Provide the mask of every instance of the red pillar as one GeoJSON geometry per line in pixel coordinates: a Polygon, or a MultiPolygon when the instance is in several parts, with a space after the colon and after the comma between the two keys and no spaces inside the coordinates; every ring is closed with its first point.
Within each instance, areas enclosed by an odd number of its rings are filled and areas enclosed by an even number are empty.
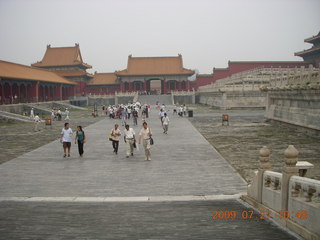
{"type": "Polygon", "coordinates": [[[32,95],[33,99],[30,101],[34,102],[38,102],[39,98],[39,82],[35,82],[32,87],[33,88],[32,93],[33,91],[33,97],[32,95]]]}
{"type": "Polygon", "coordinates": [[[13,91],[12,86],[13,85],[9,84],[10,88],[10,104],[13,104],[13,91]]]}
{"type": "Polygon", "coordinates": [[[19,87],[22,85],[18,85],[18,90],[17,103],[20,103],[21,92],[21,88],[19,87]]]}
{"type": "Polygon", "coordinates": [[[25,95],[25,101],[24,99],[25,103],[26,103],[30,102],[28,100],[29,96],[28,91],[28,85],[25,85],[25,92],[24,97],[25,95]]]}
{"type": "Polygon", "coordinates": [[[4,96],[5,98],[4,91],[4,85],[1,84],[1,104],[4,104],[4,96]]]}
{"type": "Polygon", "coordinates": [[[58,100],[62,100],[62,84],[58,84],[57,87],[57,98],[58,100]]]}
{"type": "Polygon", "coordinates": [[[120,92],[124,92],[124,82],[122,80],[120,83],[120,92]]]}
{"type": "Polygon", "coordinates": [[[146,93],[147,89],[147,82],[148,81],[144,80],[144,90],[146,93]]]}
{"type": "Polygon", "coordinates": [[[167,82],[165,78],[162,82],[163,84],[163,93],[161,94],[166,94],[167,92],[167,82]]]}
{"type": "Polygon", "coordinates": [[[190,87],[190,81],[188,79],[186,82],[186,87],[187,89],[185,90],[190,91],[191,90],[190,87]]]}

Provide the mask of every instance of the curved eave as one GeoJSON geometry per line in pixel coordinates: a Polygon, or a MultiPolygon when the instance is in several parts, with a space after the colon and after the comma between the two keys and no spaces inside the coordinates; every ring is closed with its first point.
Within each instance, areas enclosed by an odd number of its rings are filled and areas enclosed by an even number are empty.
{"type": "Polygon", "coordinates": [[[116,73],[117,76],[120,77],[138,77],[155,76],[177,76],[181,75],[186,76],[191,76],[195,73],[193,72],[191,73],[180,73],[164,74],[120,74],[116,73]]]}
{"type": "Polygon", "coordinates": [[[293,55],[297,56],[303,56],[313,54],[319,51],[320,51],[320,47],[316,47],[318,48],[313,48],[306,50],[298,52],[293,55]]]}
{"type": "Polygon", "coordinates": [[[63,82],[51,81],[39,79],[22,78],[14,77],[0,76],[0,80],[3,79],[12,79],[21,81],[25,81],[25,80],[29,81],[33,81],[38,82],[36,81],[43,82],[57,84],[73,85],[77,85],[78,84],[70,81],[68,82],[63,82]]]}

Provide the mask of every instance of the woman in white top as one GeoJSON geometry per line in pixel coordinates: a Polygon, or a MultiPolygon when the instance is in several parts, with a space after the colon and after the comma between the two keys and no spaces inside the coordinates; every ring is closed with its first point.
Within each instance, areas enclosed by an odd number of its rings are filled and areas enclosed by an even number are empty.
{"type": "Polygon", "coordinates": [[[151,161],[151,150],[150,152],[151,147],[150,142],[150,138],[152,135],[152,133],[146,122],[143,123],[143,127],[140,131],[139,136],[139,144],[141,144],[141,140],[142,138],[144,148],[145,150],[145,160],[147,160],[151,161]]]}
{"type": "Polygon", "coordinates": [[[119,128],[118,124],[115,124],[114,128],[111,131],[112,140],[112,144],[114,151],[115,154],[119,153],[118,152],[119,142],[121,134],[121,132],[119,128]]]}

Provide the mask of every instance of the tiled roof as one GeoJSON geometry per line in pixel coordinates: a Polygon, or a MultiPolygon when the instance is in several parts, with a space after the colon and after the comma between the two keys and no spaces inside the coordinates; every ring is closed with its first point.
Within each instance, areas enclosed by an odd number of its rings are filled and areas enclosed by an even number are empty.
{"type": "Polygon", "coordinates": [[[315,41],[319,40],[320,38],[320,32],[315,36],[313,36],[304,40],[304,42],[313,43],[315,41]]]}
{"type": "Polygon", "coordinates": [[[318,52],[319,54],[320,50],[320,46],[318,47],[313,47],[307,50],[302,51],[295,53],[295,56],[302,56],[307,55],[311,53],[314,54],[318,52]]]}
{"type": "Polygon", "coordinates": [[[87,72],[74,70],[75,71],[55,71],[55,73],[61,76],[67,77],[78,76],[86,76],[90,77],[94,76],[88,73],[87,72]]]}
{"type": "Polygon", "coordinates": [[[259,64],[257,65],[264,64],[306,64],[302,61],[229,61],[229,64],[259,64]]]}
{"type": "Polygon", "coordinates": [[[42,61],[32,64],[32,66],[37,67],[41,67],[60,66],[67,66],[82,65],[86,67],[86,68],[90,68],[93,67],[83,62],[81,54],[79,45],[77,44],[73,47],[61,47],[53,48],[49,45],[48,45],[44,56],[42,60],[42,61]]]}
{"type": "Polygon", "coordinates": [[[87,85],[107,85],[118,84],[116,80],[117,80],[117,77],[115,73],[97,73],[95,74],[94,74],[92,79],[89,81],[87,85]]]}
{"type": "Polygon", "coordinates": [[[28,66],[18,64],[4,61],[0,60],[0,78],[18,79],[23,80],[25,79],[28,80],[47,82],[69,84],[75,85],[77,83],[75,83],[64,78],[60,76],[53,72],[36,68],[28,66]]]}
{"type": "Polygon", "coordinates": [[[183,68],[183,63],[182,56],[180,55],[176,57],[133,57],[130,55],[128,59],[127,69],[115,73],[119,76],[138,75],[138,76],[149,75],[193,75],[194,71],[187,69],[183,68]]]}

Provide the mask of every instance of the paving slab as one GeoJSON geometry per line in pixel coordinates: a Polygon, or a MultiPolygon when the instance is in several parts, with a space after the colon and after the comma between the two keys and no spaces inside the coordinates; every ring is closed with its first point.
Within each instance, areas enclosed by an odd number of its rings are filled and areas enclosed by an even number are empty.
{"type": "Polygon", "coordinates": [[[270,221],[260,219],[259,213],[254,213],[251,219],[245,219],[241,217],[242,212],[250,210],[237,200],[216,200],[218,201],[164,202],[113,203],[79,203],[57,202],[48,203],[38,202],[1,202],[0,207],[0,240],[17,239],[31,240],[38,239],[44,240],[55,239],[78,239],[150,239],[154,240],[177,239],[203,240],[214,239],[260,239],[264,240],[283,239],[297,239],[296,237],[281,229],[270,221]],[[236,211],[237,219],[212,219],[213,211],[236,211]]]}
{"type": "MultiPolygon", "coordinates": [[[[72,144],[71,158],[63,158],[62,144],[57,140],[23,155],[15,159],[0,165],[0,197],[137,197],[144,196],[229,195],[245,192],[247,184],[240,176],[221,156],[192,125],[187,118],[169,115],[171,120],[168,135],[163,133],[157,111],[153,108],[148,122],[154,135],[155,144],[152,148],[152,161],[144,161],[144,153],[140,144],[140,151],[135,151],[134,157],[126,158],[126,149],[123,140],[121,139],[118,156],[113,154],[111,143],[108,139],[109,134],[114,124],[119,123],[122,131],[121,121],[107,118],[85,128],[87,138],[84,157],[80,158],[77,152],[77,146],[72,144]]],[[[139,126],[134,128],[137,134],[141,128],[141,124],[139,120],[139,126]]],[[[76,126],[70,126],[75,131],[76,126]]],[[[132,123],[130,119],[127,123],[132,123]]]]}

